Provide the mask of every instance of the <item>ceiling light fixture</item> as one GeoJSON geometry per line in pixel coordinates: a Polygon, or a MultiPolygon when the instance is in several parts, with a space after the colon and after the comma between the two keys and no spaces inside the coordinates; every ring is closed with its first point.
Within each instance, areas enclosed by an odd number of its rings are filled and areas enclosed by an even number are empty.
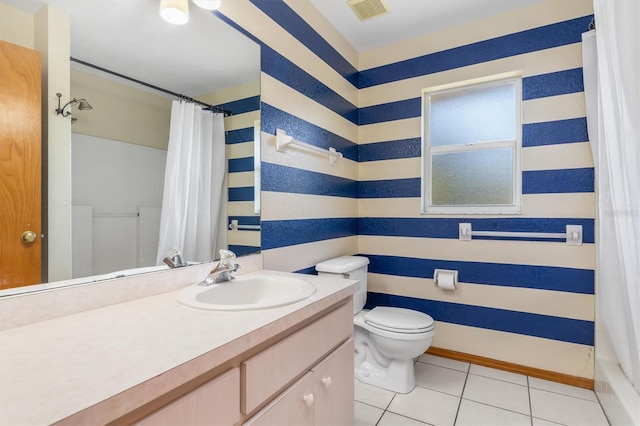
{"type": "Polygon", "coordinates": [[[189,19],[189,7],[188,0],[161,0],[160,5],[160,14],[163,19],[168,22],[174,24],[178,25],[182,25],[187,23],[189,19]]]}
{"type": "Polygon", "coordinates": [[[222,1],[223,0],[192,0],[194,4],[195,4],[199,7],[208,10],[216,10],[220,8],[222,1]]]}

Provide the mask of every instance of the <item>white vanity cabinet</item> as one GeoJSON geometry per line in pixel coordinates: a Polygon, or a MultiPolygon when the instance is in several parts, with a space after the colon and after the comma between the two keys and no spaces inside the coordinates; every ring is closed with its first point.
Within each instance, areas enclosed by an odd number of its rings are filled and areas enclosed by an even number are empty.
{"type": "Polygon", "coordinates": [[[313,373],[309,372],[280,395],[266,407],[242,425],[245,426],[271,426],[275,425],[284,426],[310,426],[314,425],[314,409],[313,405],[314,401],[314,388],[313,373]]]}
{"type": "Polygon", "coordinates": [[[292,426],[315,425],[340,426],[353,425],[354,417],[354,400],[353,359],[354,355],[353,338],[343,344],[282,393],[272,402],[246,422],[243,426],[257,426],[288,425],[292,426]]]}
{"type": "Polygon", "coordinates": [[[244,426],[253,426],[288,425],[292,426],[307,425],[319,425],[336,426],[353,424],[353,339],[349,339],[312,369],[299,380],[288,388],[273,401],[244,424],[244,426]]]}
{"type": "Polygon", "coordinates": [[[227,371],[142,419],[137,425],[234,425],[239,424],[259,426],[352,425],[354,412],[353,343],[353,303],[341,303],[293,333],[282,332],[283,337],[263,348],[256,348],[225,364],[230,367],[227,371]]]}
{"type": "Polygon", "coordinates": [[[249,414],[277,394],[279,395],[244,424],[248,425],[304,425],[308,424],[345,425],[353,425],[353,359],[354,355],[353,342],[353,305],[349,303],[341,306],[314,322],[252,357],[242,362],[241,367],[244,388],[241,395],[241,409],[244,414],[249,414]],[[295,378],[303,376],[283,391],[282,389],[295,378]]]}
{"type": "Polygon", "coordinates": [[[354,357],[354,341],[350,339],[325,359],[313,368],[314,394],[314,424],[330,426],[341,425],[353,425],[354,419],[354,371],[353,367],[354,357]]]}
{"type": "Polygon", "coordinates": [[[232,425],[238,423],[240,416],[239,408],[240,396],[240,373],[237,367],[232,369],[194,390],[165,407],[157,411],[137,424],[141,426],[162,425],[170,426],[179,425],[232,425]]]}
{"type": "Polygon", "coordinates": [[[351,337],[353,333],[353,323],[352,304],[347,304],[339,307],[305,327],[241,363],[241,375],[244,382],[241,397],[241,409],[243,414],[249,414],[295,379],[311,369],[317,363],[329,354],[332,350],[351,337]]]}
{"type": "Polygon", "coordinates": [[[205,264],[164,273],[104,282],[31,294],[23,298],[3,298],[0,302],[0,312],[19,312],[25,306],[57,306],[63,300],[81,301],[90,296],[89,300],[72,313],[57,309],[53,318],[40,321],[33,317],[25,324],[0,330],[2,364],[13,366],[3,372],[0,382],[0,424],[49,424],[59,426],[109,424],[114,425],[241,425],[245,423],[281,425],[328,424],[334,426],[353,423],[353,291],[358,281],[259,269],[255,271],[258,276],[273,279],[284,277],[303,279],[316,287],[316,292],[304,300],[272,309],[241,311],[207,311],[185,307],[177,302],[177,291],[164,291],[144,297],[133,297],[151,287],[175,281],[185,286],[210,270],[211,265],[205,264]],[[114,301],[94,307],[93,303],[102,298],[114,301]],[[44,351],[48,362],[41,362],[44,351]],[[106,297],[116,290],[114,298],[106,297]],[[40,401],[34,409],[33,400],[40,401]]]}

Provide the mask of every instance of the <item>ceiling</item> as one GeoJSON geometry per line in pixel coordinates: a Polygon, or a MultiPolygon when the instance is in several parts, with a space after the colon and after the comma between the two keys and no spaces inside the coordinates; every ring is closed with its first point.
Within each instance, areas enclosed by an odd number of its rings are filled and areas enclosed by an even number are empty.
{"type": "Polygon", "coordinates": [[[460,25],[468,22],[544,1],[545,0],[384,0],[391,12],[362,21],[358,19],[347,4],[347,0],[310,0],[313,4],[350,43],[357,51],[361,52],[393,43],[427,33],[441,30],[445,28],[460,25]]]}
{"type": "Polygon", "coordinates": [[[189,23],[185,25],[173,25],[163,21],[159,15],[159,0],[0,0],[0,1],[34,14],[46,2],[66,11],[70,15],[71,38],[71,56],[84,61],[157,86],[175,92],[192,97],[250,81],[254,81],[259,78],[259,46],[233,29],[210,12],[199,8],[191,2],[189,23]]]}
{"type": "MultiPolygon", "coordinates": [[[[259,62],[259,47],[213,15],[190,2],[190,20],[188,24],[179,26],[166,23],[159,16],[159,0],[0,0],[0,1],[34,14],[45,3],[53,4],[69,13],[71,28],[71,56],[166,89],[192,97],[256,79],[259,62]]],[[[358,51],[364,51],[423,34],[542,1],[538,0],[386,0],[391,12],[363,21],[358,20],[344,0],[288,0],[293,1],[310,1],[358,51]]]]}

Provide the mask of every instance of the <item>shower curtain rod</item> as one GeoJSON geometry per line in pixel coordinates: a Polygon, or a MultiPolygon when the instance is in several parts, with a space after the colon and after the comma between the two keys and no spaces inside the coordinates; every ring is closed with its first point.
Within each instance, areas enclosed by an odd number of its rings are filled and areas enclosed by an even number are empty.
{"type": "Polygon", "coordinates": [[[197,100],[187,96],[170,91],[148,83],[127,76],[110,70],[78,59],[70,56],[71,61],[99,70],[136,83],[150,88],[179,98],[191,102],[196,103],[205,107],[205,109],[210,109],[215,112],[219,112],[224,114],[224,116],[231,116],[232,112],[224,109],[218,106],[214,106],[197,100]]]}

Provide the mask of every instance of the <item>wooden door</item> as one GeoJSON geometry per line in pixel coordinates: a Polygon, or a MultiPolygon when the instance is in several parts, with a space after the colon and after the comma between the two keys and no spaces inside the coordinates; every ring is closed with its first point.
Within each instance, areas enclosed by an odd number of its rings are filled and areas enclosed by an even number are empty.
{"type": "Polygon", "coordinates": [[[22,286],[41,282],[41,106],[41,75],[40,54],[36,51],[0,41],[0,289],[22,286]],[[25,236],[28,241],[35,234],[35,242],[23,242],[22,234],[29,231],[34,233],[25,236]]]}

